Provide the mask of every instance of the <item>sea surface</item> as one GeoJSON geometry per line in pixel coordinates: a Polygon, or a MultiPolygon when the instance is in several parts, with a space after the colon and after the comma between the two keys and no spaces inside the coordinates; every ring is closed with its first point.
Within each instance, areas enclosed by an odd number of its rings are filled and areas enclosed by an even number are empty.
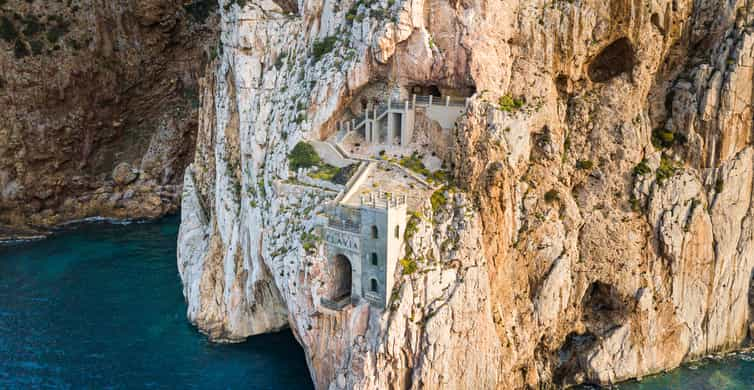
{"type": "Polygon", "coordinates": [[[104,389],[313,389],[303,352],[290,332],[253,337],[241,344],[221,345],[211,343],[186,321],[186,307],[176,266],[176,243],[179,219],[172,217],[149,223],[114,224],[102,222],[71,226],[45,240],[0,245],[0,389],[104,389]]]}
{"type": "Polygon", "coordinates": [[[705,390],[720,389],[749,390],[754,389],[754,352],[748,351],[721,356],[709,357],[693,363],[685,364],[680,368],[667,373],[644,378],[640,381],[633,381],[619,385],[619,389],[626,390],[655,390],[659,389],[686,390],[705,390]]]}

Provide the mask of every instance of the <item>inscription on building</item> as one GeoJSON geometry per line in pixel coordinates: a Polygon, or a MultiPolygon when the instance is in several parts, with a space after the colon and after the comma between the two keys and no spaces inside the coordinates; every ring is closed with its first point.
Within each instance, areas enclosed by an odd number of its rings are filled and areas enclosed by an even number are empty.
{"type": "Polygon", "coordinates": [[[329,244],[333,246],[352,251],[359,251],[359,236],[355,234],[340,231],[327,228],[325,232],[325,241],[329,244]]]}

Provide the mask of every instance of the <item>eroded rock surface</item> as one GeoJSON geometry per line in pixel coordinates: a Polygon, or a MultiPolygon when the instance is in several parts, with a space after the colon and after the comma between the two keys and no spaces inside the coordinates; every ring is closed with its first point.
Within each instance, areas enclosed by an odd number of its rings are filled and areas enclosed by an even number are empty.
{"type": "Polygon", "coordinates": [[[193,156],[199,102],[198,83],[216,45],[216,4],[207,0],[182,1],[164,0],[112,1],[77,0],[62,2],[9,0],[0,2],[0,204],[0,225],[20,230],[36,227],[43,228],[74,219],[96,216],[123,218],[157,217],[178,207],[183,170],[193,156]],[[138,178],[122,181],[112,175],[120,163],[128,163],[138,178]]]}
{"type": "Polygon", "coordinates": [[[588,382],[612,383],[665,370],[705,354],[739,348],[746,340],[751,322],[750,289],[754,264],[752,105],[752,6],[745,1],[682,0],[639,3],[629,1],[417,0],[364,2],[307,0],[291,13],[287,2],[250,1],[242,8],[235,2],[221,5],[222,53],[202,89],[203,100],[195,159],[186,176],[178,263],[189,305],[189,320],[218,340],[234,341],[289,325],[303,346],[317,388],[520,388],[588,382]],[[458,188],[447,192],[448,203],[440,208],[426,205],[406,246],[414,256],[411,269],[399,265],[389,307],[383,311],[363,304],[329,315],[317,308],[328,270],[321,246],[311,242],[325,202],[333,194],[290,183],[287,154],[299,140],[325,138],[335,132],[335,123],[361,92],[392,84],[431,86],[443,91],[474,93],[465,115],[454,128],[446,159],[458,188]]]}

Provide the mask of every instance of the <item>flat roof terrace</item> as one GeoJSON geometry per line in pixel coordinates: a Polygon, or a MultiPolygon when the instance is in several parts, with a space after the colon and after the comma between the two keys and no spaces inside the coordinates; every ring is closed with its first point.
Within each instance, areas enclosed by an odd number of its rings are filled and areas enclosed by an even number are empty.
{"type": "Polygon", "coordinates": [[[432,194],[433,188],[419,181],[403,168],[395,164],[387,162],[377,162],[375,168],[366,173],[367,177],[360,184],[357,189],[340,203],[350,207],[358,207],[362,206],[362,196],[372,193],[391,193],[397,195],[405,195],[408,210],[418,210],[423,204],[432,194]]]}

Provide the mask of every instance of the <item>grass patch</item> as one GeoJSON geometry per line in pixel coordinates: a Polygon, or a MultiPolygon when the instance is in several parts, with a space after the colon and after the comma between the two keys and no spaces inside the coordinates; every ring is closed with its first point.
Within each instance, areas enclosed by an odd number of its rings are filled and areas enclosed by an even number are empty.
{"type": "Polygon", "coordinates": [[[315,179],[323,180],[328,181],[333,181],[334,177],[339,173],[341,169],[337,167],[333,166],[329,164],[321,164],[316,171],[309,174],[309,176],[315,179]]]}
{"type": "Polygon", "coordinates": [[[400,159],[398,163],[402,166],[414,172],[422,175],[426,177],[431,176],[431,173],[426,167],[421,160],[417,152],[413,152],[410,157],[404,157],[400,159]]]}

